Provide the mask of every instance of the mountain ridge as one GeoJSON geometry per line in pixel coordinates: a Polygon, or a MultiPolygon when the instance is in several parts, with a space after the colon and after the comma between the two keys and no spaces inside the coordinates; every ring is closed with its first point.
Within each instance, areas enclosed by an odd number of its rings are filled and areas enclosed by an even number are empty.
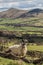
{"type": "Polygon", "coordinates": [[[28,12],[24,10],[14,9],[16,8],[11,8],[5,11],[1,12],[0,13],[0,18],[16,18],[22,15],[22,14],[28,12]]]}
{"type": "Polygon", "coordinates": [[[13,8],[11,8],[5,11],[1,12],[0,13],[0,18],[18,18],[31,17],[41,17],[39,16],[43,17],[43,9],[35,8],[37,9],[25,10],[21,10],[13,8]]]}
{"type": "Polygon", "coordinates": [[[35,8],[37,9],[32,9],[26,13],[25,12],[22,16],[21,14],[21,17],[39,17],[37,16],[41,17],[39,16],[43,15],[43,9],[35,8]]]}

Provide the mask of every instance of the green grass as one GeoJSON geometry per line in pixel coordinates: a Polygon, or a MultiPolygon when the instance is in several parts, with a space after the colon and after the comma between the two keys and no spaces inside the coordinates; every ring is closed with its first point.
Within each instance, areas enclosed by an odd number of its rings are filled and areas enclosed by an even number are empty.
{"type": "Polygon", "coordinates": [[[11,31],[43,31],[43,28],[39,28],[29,27],[20,27],[8,26],[0,26],[0,30],[4,30],[11,31]]]}
{"type": "Polygon", "coordinates": [[[40,46],[35,45],[31,46],[33,45],[28,45],[28,50],[31,51],[38,51],[43,52],[43,45],[38,45],[40,46]]]}
{"type": "Polygon", "coordinates": [[[41,24],[41,26],[43,26],[42,22],[43,24],[43,19],[41,18],[24,18],[14,19],[10,19],[6,18],[5,20],[5,18],[1,18],[0,23],[1,24],[10,23],[8,24],[17,23],[21,23],[25,24],[23,23],[32,24],[30,25],[35,24],[36,25],[37,24],[41,24]]]}
{"type": "MultiPolygon", "coordinates": [[[[31,63],[27,63],[23,61],[18,59],[19,60],[13,60],[5,58],[0,57],[0,65],[35,65],[31,63]]],[[[27,47],[29,52],[30,51],[38,51],[43,52],[43,46],[42,45],[40,46],[35,45],[31,46],[33,45],[29,45],[27,47]]],[[[34,58],[28,57],[30,56],[26,56],[27,59],[32,59],[30,60],[34,59],[34,58]]],[[[11,46],[13,44],[11,43],[9,46],[11,46]]],[[[36,59],[37,59],[36,57],[35,60],[36,59]]]]}
{"type": "Polygon", "coordinates": [[[43,19],[42,18],[38,19],[40,18],[34,18],[36,17],[32,18],[28,18],[24,19],[26,18],[22,19],[24,18],[14,19],[2,18],[0,19],[0,30],[4,30],[13,31],[43,31],[43,28],[31,27],[19,27],[9,26],[1,25],[2,24],[12,24],[16,23],[17,24],[18,23],[25,24],[23,23],[32,25],[35,24],[33,25],[43,26],[43,19]]]}
{"type": "Polygon", "coordinates": [[[43,35],[42,31],[43,33],[43,28],[33,27],[28,27],[30,26],[26,27],[20,27],[10,26],[12,25],[7,26],[7,24],[14,24],[14,23],[18,24],[16,23],[25,24],[23,23],[32,25],[35,24],[33,25],[43,26],[43,19],[42,18],[38,18],[34,17],[35,18],[31,17],[33,18],[24,18],[14,19],[4,18],[0,18],[0,30],[5,31],[14,31],[21,32],[21,34],[23,30],[23,35],[25,33],[32,34],[43,35]],[[32,32],[33,31],[38,31],[36,32],[32,32]],[[31,32],[29,32],[30,30],[31,32]],[[1,26],[1,24],[2,24],[2,25],[1,26]],[[6,25],[5,26],[5,24],[6,24],[6,25]],[[41,32],[38,32],[39,31],[41,32]]]}
{"type": "MultiPolygon", "coordinates": [[[[2,18],[0,19],[0,30],[15,31],[19,31],[19,34],[21,32],[21,33],[26,34],[24,33],[29,34],[35,34],[40,35],[38,34],[42,35],[43,33],[38,32],[27,32],[30,31],[42,31],[43,32],[43,28],[31,27],[19,27],[9,26],[1,25],[2,24],[9,24],[20,23],[24,24],[24,23],[32,25],[32,24],[36,25],[43,26],[43,19],[41,18],[42,19],[36,18],[27,18],[23,19],[25,18],[21,19],[23,18],[17,19],[10,19],[6,18],[8,19],[2,18]],[[23,32],[20,31],[25,31],[23,32]]],[[[0,65],[33,65],[31,62],[30,64],[23,62],[25,61],[17,60],[13,60],[5,58],[0,57],[0,65]]],[[[28,45],[27,47],[29,51],[39,51],[43,52],[43,46],[39,46],[35,45],[34,46],[28,45]]],[[[10,45],[9,43],[8,46],[12,45],[12,41],[10,45]]],[[[28,56],[28,58],[29,58],[29,57],[28,56]]]]}
{"type": "Polygon", "coordinates": [[[24,62],[21,60],[13,60],[5,58],[0,57],[0,65],[34,65],[31,63],[29,64],[24,62]]]}
{"type": "MultiPolygon", "coordinates": [[[[13,60],[5,58],[0,57],[0,65],[35,65],[31,63],[27,63],[21,60],[13,60]]],[[[33,45],[34,46],[28,45],[28,51],[39,51],[43,52],[43,46],[39,46],[33,45]]],[[[31,57],[26,56],[28,57],[25,58],[30,59],[32,60],[31,57]]],[[[43,65],[43,64],[42,63],[42,65],[43,65]]]]}

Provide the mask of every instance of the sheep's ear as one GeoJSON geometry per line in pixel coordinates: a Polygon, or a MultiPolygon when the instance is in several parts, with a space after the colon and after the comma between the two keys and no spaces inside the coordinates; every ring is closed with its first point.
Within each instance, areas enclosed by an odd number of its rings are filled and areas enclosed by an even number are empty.
{"type": "Polygon", "coordinates": [[[26,39],[23,41],[26,43],[29,41],[26,39]]]}

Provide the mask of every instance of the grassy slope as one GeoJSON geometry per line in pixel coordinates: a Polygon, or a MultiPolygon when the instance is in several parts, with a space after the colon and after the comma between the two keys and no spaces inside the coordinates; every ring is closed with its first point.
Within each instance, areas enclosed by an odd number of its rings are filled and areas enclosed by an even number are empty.
{"type": "MultiPolygon", "coordinates": [[[[30,18],[29,19],[27,18],[27,19],[15,19],[15,20],[14,19],[0,19],[0,24],[5,24],[5,23],[9,23],[12,24],[12,23],[27,23],[28,24],[40,25],[43,26],[43,19],[39,19],[39,18],[30,18]]],[[[9,31],[43,31],[43,28],[34,28],[34,27],[14,27],[14,26],[5,26],[5,25],[0,25],[0,30],[9,30],[9,31]]],[[[0,65],[33,65],[33,64],[28,64],[22,61],[19,62],[18,60],[10,60],[10,59],[2,58],[2,57],[0,57],[0,65]],[[21,63],[21,64],[20,64],[21,63]]],[[[28,46],[28,50],[33,50],[33,51],[36,50],[36,51],[42,51],[43,52],[43,46],[28,46]]],[[[30,32],[32,34],[32,32],[30,32]]],[[[25,33],[25,32],[24,32],[25,33]]],[[[27,33],[27,32],[26,33],[27,33]]],[[[29,33],[29,32],[28,32],[29,33]]],[[[34,33],[33,34],[34,34],[34,33]]]]}
{"type": "MultiPolygon", "coordinates": [[[[35,65],[31,63],[30,64],[23,62],[25,61],[19,60],[13,60],[5,58],[0,57],[0,65],[35,65]]],[[[31,51],[29,50],[34,51],[39,51],[43,52],[43,46],[28,46],[28,50],[31,51]]],[[[30,59],[32,58],[27,56],[28,59],[30,59]]]]}
{"type": "Polygon", "coordinates": [[[0,57],[0,65],[34,65],[31,63],[29,64],[24,62],[21,60],[13,60],[5,58],[0,57]]]}
{"type": "Polygon", "coordinates": [[[11,26],[1,25],[2,24],[12,24],[16,23],[25,24],[23,23],[31,25],[43,26],[43,19],[42,18],[38,19],[40,18],[28,18],[26,19],[0,19],[0,30],[4,30],[15,31],[43,31],[43,28],[31,27],[16,27],[9,25],[11,26]]]}
{"type": "Polygon", "coordinates": [[[31,51],[39,51],[43,52],[43,45],[38,45],[40,46],[34,45],[35,46],[30,45],[29,47],[28,45],[28,50],[31,51]]]}

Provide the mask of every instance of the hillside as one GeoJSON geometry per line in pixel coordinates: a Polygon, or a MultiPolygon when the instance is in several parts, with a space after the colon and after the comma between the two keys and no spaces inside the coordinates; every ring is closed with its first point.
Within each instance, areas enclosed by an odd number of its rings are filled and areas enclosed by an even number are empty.
{"type": "Polygon", "coordinates": [[[21,18],[34,17],[38,17],[41,18],[39,17],[43,18],[43,10],[41,9],[35,8],[37,9],[27,10],[21,10],[13,8],[11,8],[5,11],[1,12],[0,13],[0,18],[21,18]]]}
{"type": "Polygon", "coordinates": [[[0,13],[0,18],[17,18],[23,14],[27,12],[28,11],[23,10],[13,9],[15,8],[11,8],[5,11],[1,12],[0,13]]]}
{"type": "Polygon", "coordinates": [[[37,9],[33,9],[29,11],[26,13],[25,13],[19,17],[37,17],[41,18],[39,17],[43,18],[43,10],[41,9],[35,8],[37,9]]]}
{"type": "MultiPolygon", "coordinates": [[[[41,9],[34,9],[29,11],[25,10],[20,10],[12,8],[5,11],[1,12],[0,13],[0,65],[43,65],[43,10],[41,9]],[[18,55],[18,53],[15,53],[14,55],[13,51],[10,50],[10,46],[13,46],[17,44],[18,45],[19,43],[21,48],[20,48],[19,48],[21,51],[25,51],[23,50],[25,49],[21,49],[26,47],[26,46],[24,47],[23,45],[27,44],[25,45],[27,45],[27,50],[26,56],[22,58],[20,58],[20,55],[21,53],[23,54],[22,55],[24,54],[25,56],[24,52],[22,52],[24,53],[20,52],[19,53],[18,55]],[[17,59],[16,56],[18,56],[19,54],[19,59],[18,57],[17,59]]],[[[16,51],[17,52],[19,51],[14,49],[15,50],[14,53],[16,51]]],[[[18,47],[17,48],[16,46],[14,47],[18,49],[18,47]]]]}
{"type": "Polygon", "coordinates": [[[38,31],[43,32],[43,10],[41,9],[35,9],[28,11],[24,10],[20,10],[12,8],[11,9],[1,12],[0,13],[0,30],[4,30],[13,31],[37,31],[40,32],[38,31]],[[12,19],[13,17],[14,19],[12,19]],[[9,20],[9,18],[10,18],[10,19],[9,20]],[[15,18],[16,18],[17,19],[15,19],[15,18]]]}

